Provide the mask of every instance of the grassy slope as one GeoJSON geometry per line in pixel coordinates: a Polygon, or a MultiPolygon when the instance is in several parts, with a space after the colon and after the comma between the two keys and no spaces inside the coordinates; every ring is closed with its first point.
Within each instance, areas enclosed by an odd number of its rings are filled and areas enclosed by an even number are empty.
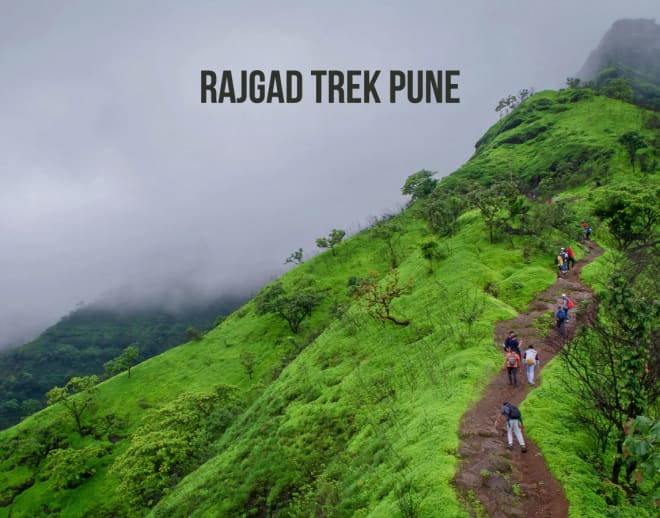
{"type": "MultiPolygon", "coordinates": [[[[220,382],[242,387],[254,402],[220,440],[214,457],[186,478],[153,512],[157,516],[234,514],[289,504],[289,514],[309,515],[310,502],[322,502],[343,515],[392,516],[412,506],[422,515],[463,515],[450,484],[456,464],[457,429],[460,416],[480,392],[485,380],[500,367],[500,358],[492,344],[493,321],[508,317],[554,280],[552,262],[533,249],[529,263],[522,261],[522,245],[488,245],[482,220],[474,212],[463,215],[461,233],[445,243],[454,252],[429,275],[426,262],[419,256],[418,243],[427,234],[424,225],[407,213],[397,217],[407,231],[399,243],[401,279],[412,283],[412,293],[397,301],[395,311],[414,322],[406,328],[374,322],[353,304],[340,318],[329,317],[330,298],[350,303],[345,294],[347,277],[388,269],[384,244],[365,231],[341,245],[336,258],[327,252],[294,269],[282,279],[287,285],[302,275],[312,275],[328,296],[325,304],[303,328],[300,336],[292,336],[283,322],[272,316],[256,317],[250,302],[202,340],[184,345],[136,366],[130,379],[123,374],[99,386],[99,407],[104,414],[114,413],[126,420],[125,436],[135,430],[150,408],[164,404],[183,391],[206,390],[220,382]],[[238,358],[244,348],[258,355],[254,380],[249,380],[238,358]],[[271,383],[273,372],[310,340],[310,345],[271,383]],[[486,295],[482,290],[490,280],[499,283],[499,300],[486,295]],[[474,309],[481,315],[470,329],[465,323],[474,309]]],[[[505,118],[490,130],[476,157],[456,173],[459,179],[480,170],[483,176],[509,175],[509,164],[515,164],[514,174],[524,177],[529,167],[542,172],[555,161],[558,147],[587,145],[614,152],[610,160],[609,179],[614,182],[628,167],[626,156],[615,144],[617,135],[640,126],[639,109],[601,97],[574,103],[559,103],[562,93],[542,92],[531,100],[547,99],[567,109],[542,111],[538,120],[520,124],[508,133],[525,131],[525,125],[541,122],[551,125],[542,142],[494,145],[507,135],[496,131],[509,119],[505,118]]],[[[118,497],[106,468],[128,445],[120,440],[109,455],[98,460],[96,474],[77,488],[54,494],[50,480],[39,480],[17,497],[10,511],[13,517],[40,515],[46,505],[68,516],[88,516],[91,510],[118,497]]],[[[31,435],[63,411],[55,406],[0,434],[3,441],[26,431],[31,435]]],[[[11,452],[4,451],[0,484],[14,485],[31,476],[22,466],[11,470],[11,452]]],[[[547,393],[544,406],[530,405],[525,414],[530,423],[545,416],[535,408],[556,412],[558,401],[547,393]]],[[[569,494],[572,506],[592,490],[596,474],[584,474],[585,483],[569,494]]],[[[570,462],[580,450],[571,447],[563,450],[570,462]]],[[[72,446],[82,446],[82,441],[71,435],[72,446]]],[[[550,448],[547,455],[552,468],[555,461],[550,448]]],[[[0,516],[8,516],[9,508],[0,508],[0,516]]]]}
{"type": "Polygon", "coordinates": [[[141,359],[149,358],[186,341],[186,330],[190,325],[200,329],[209,329],[218,315],[228,315],[248,297],[226,296],[203,307],[197,307],[194,313],[191,308],[174,315],[161,310],[132,310],[122,314],[94,305],[86,306],[76,310],[45,331],[36,339],[17,348],[0,352],[0,427],[5,428],[18,423],[22,414],[21,403],[25,400],[38,399],[45,407],[45,393],[54,386],[64,385],[71,377],[92,374],[103,374],[103,363],[120,355],[127,346],[137,343],[141,359]]]}

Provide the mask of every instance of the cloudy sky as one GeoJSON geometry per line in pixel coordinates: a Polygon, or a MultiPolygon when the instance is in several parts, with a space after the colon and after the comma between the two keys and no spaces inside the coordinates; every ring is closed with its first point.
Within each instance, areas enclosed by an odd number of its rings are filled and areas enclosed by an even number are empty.
{"type": "Polygon", "coordinates": [[[77,305],[122,288],[141,298],[178,297],[172,286],[185,286],[206,295],[225,290],[251,290],[284,271],[283,260],[299,247],[313,254],[315,239],[335,227],[355,232],[373,217],[399,208],[405,201],[399,190],[408,175],[423,168],[447,175],[470,157],[474,143],[495,119],[498,99],[523,87],[560,88],[566,76],[574,74],[616,18],[660,18],[658,0],[451,1],[213,2],[29,0],[0,2],[0,345],[15,344],[50,325],[77,305]],[[457,104],[386,103],[387,77],[378,79],[382,104],[315,104],[310,73],[313,69],[362,70],[459,70],[457,104]],[[301,104],[200,104],[200,70],[300,70],[305,79],[301,104]]]}

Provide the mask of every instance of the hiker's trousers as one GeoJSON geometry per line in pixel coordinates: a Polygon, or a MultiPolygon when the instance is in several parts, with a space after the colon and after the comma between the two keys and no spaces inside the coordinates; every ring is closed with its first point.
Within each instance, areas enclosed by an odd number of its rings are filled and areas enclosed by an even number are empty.
{"type": "Polygon", "coordinates": [[[525,443],[520,427],[520,421],[517,419],[507,419],[507,435],[508,445],[512,445],[513,436],[511,435],[515,434],[517,440],[521,447],[525,447],[525,443]]]}
{"type": "Polygon", "coordinates": [[[535,363],[531,364],[526,364],[525,366],[526,370],[527,380],[529,384],[533,384],[534,383],[534,379],[535,367],[536,367],[535,363]]]}

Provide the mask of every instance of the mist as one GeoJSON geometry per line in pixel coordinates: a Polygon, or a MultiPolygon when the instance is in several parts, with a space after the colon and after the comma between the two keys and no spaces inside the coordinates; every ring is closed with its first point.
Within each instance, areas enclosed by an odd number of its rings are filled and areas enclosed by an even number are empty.
{"type": "Polygon", "coordinates": [[[524,88],[561,88],[566,77],[575,74],[615,20],[622,18],[657,18],[660,8],[656,0],[570,2],[514,1],[502,3],[483,0],[461,2],[246,2],[8,2],[3,5],[0,30],[0,347],[20,345],[80,304],[105,299],[137,306],[209,300],[222,293],[250,294],[288,269],[283,260],[301,246],[307,259],[317,252],[314,241],[336,227],[355,233],[374,217],[400,209],[407,201],[399,192],[407,176],[423,168],[445,176],[470,158],[475,142],[497,118],[494,108],[500,98],[524,88]],[[299,104],[200,104],[200,70],[318,70],[459,70],[458,104],[345,104],[315,103],[308,91],[299,104]]]}

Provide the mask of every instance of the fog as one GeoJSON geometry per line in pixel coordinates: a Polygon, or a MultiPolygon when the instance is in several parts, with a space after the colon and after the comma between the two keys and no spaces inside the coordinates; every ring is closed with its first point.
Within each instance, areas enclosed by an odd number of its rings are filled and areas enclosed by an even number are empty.
{"type": "Polygon", "coordinates": [[[424,168],[446,175],[470,158],[474,143],[497,118],[494,108],[500,98],[526,87],[559,89],[567,76],[574,75],[614,21],[620,18],[659,18],[658,0],[528,1],[402,2],[174,2],[2,1],[0,27],[0,346],[19,345],[80,304],[118,293],[130,293],[131,303],[211,297],[224,292],[254,292],[260,285],[286,271],[283,259],[301,246],[307,258],[317,252],[315,239],[338,227],[354,233],[374,217],[399,209],[406,201],[399,191],[408,175],[424,168]],[[360,70],[459,70],[457,104],[389,103],[381,91],[381,104],[315,104],[308,72],[315,69],[360,70]],[[299,70],[305,76],[303,101],[296,104],[201,104],[200,71],[299,70]]]}

